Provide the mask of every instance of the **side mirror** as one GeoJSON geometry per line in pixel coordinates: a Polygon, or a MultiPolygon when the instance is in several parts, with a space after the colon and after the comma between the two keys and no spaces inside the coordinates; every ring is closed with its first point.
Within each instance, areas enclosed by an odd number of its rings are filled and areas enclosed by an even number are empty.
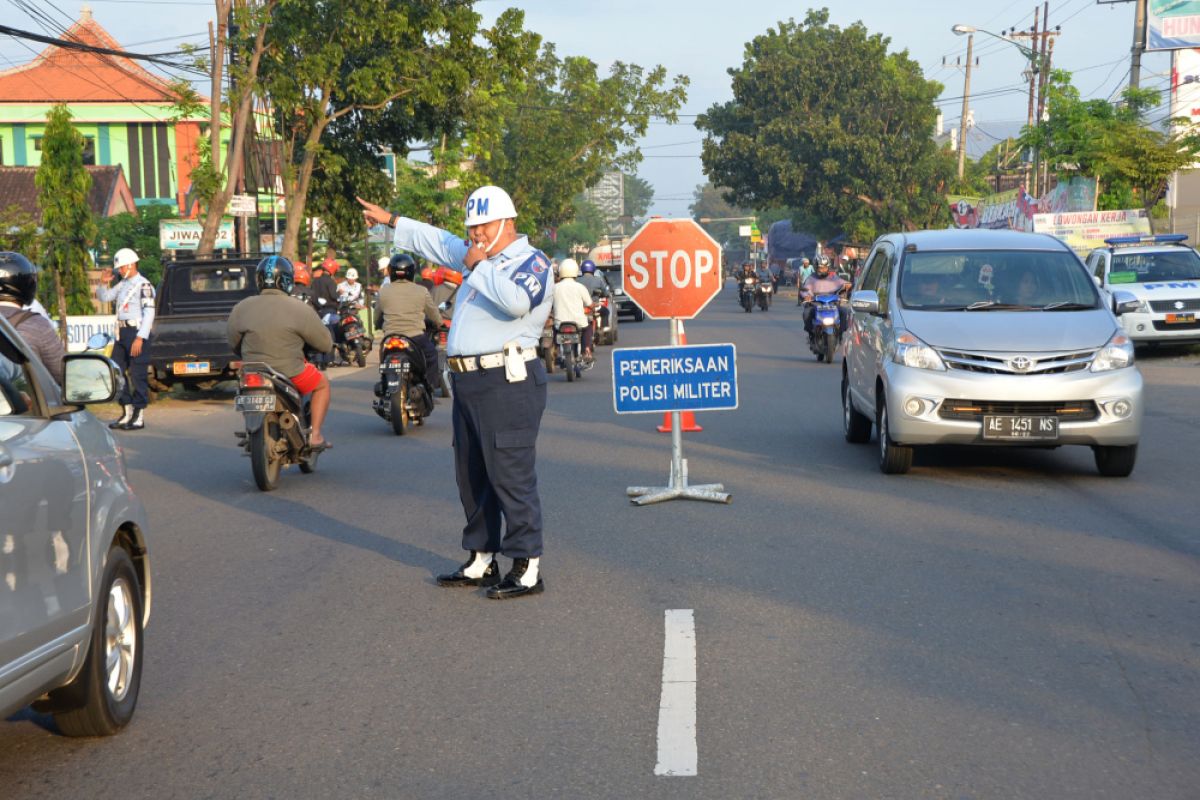
{"type": "Polygon", "coordinates": [[[123,382],[115,363],[102,355],[87,353],[64,355],[64,376],[62,390],[65,403],[82,405],[109,402],[114,399],[122,387],[123,382]]]}
{"type": "Polygon", "coordinates": [[[1098,288],[1102,288],[1103,284],[1102,280],[1098,275],[1093,275],[1092,278],[1095,284],[1098,288]]]}
{"type": "Polygon", "coordinates": [[[1137,312],[1141,306],[1141,300],[1131,293],[1126,291],[1116,291],[1112,293],[1113,312],[1116,316],[1120,316],[1124,314],[1137,312]]]}
{"type": "Polygon", "coordinates": [[[876,315],[880,313],[880,304],[877,292],[873,290],[860,290],[851,295],[850,304],[852,311],[876,315]]]}

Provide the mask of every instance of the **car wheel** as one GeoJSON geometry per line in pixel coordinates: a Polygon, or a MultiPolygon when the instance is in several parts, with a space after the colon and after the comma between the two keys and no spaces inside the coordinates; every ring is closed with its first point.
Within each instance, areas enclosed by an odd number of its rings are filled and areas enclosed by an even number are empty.
{"type": "Polygon", "coordinates": [[[872,423],[869,417],[858,412],[854,407],[850,396],[847,376],[843,375],[841,391],[842,396],[844,436],[847,442],[860,444],[869,442],[872,428],[872,423]]]}
{"type": "Polygon", "coordinates": [[[1132,472],[1135,465],[1137,453],[1137,445],[1129,446],[1093,446],[1093,452],[1097,469],[1102,476],[1109,477],[1128,477],[1132,472]]]}
{"type": "Polygon", "coordinates": [[[137,574],[127,552],[118,546],[110,550],[100,586],[88,653],[83,669],[72,684],[59,691],[78,695],[81,706],[54,714],[57,725],[63,734],[74,737],[111,735],[121,730],[132,718],[138,697],[143,656],[142,597],[137,574]]]}
{"type": "Polygon", "coordinates": [[[881,390],[877,402],[876,426],[879,445],[879,467],[884,474],[903,474],[908,472],[912,464],[913,452],[911,447],[898,445],[891,439],[888,418],[886,397],[881,390]]]}

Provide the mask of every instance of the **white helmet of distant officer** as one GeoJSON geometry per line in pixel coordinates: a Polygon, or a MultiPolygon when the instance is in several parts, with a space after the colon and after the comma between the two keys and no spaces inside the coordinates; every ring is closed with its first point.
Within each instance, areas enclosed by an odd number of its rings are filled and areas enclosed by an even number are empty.
{"type": "Polygon", "coordinates": [[[465,209],[465,225],[472,243],[484,249],[485,255],[493,255],[492,250],[505,234],[509,226],[513,226],[511,232],[515,235],[515,223],[511,222],[517,215],[512,199],[505,190],[497,186],[491,185],[478,188],[467,198],[465,209]],[[490,239],[487,237],[489,223],[500,221],[490,239]]]}

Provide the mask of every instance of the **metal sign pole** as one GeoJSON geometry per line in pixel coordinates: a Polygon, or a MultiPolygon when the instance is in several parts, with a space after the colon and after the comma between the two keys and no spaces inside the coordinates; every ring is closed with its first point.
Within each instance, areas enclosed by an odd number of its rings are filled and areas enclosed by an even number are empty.
{"type": "MultiPolygon", "coordinates": [[[[682,427],[681,412],[677,410],[671,412],[672,430],[672,446],[671,473],[668,487],[627,487],[627,495],[633,504],[640,506],[653,504],[675,499],[690,499],[729,504],[732,500],[731,494],[724,492],[723,484],[710,484],[689,486],[687,482],[687,463],[682,454],[682,427]]],[[[681,321],[674,317],[670,319],[670,346],[675,347],[680,345],[680,335],[681,321]]]]}

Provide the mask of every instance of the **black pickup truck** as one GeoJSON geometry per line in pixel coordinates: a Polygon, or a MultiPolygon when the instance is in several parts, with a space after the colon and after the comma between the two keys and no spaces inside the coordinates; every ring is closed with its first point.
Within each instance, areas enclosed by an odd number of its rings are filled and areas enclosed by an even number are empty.
{"type": "Polygon", "coordinates": [[[164,275],[157,294],[156,314],[151,342],[151,366],[149,378],[152,390],[167,391],[176,382],[190,388],[210,389],[220,381],[233,379],[240,363],[227,342],[227,322],[231,311],[240,300],[257,293],[254,277],[257,258],[217,258],[171,261],[164,264],[164,275]]]}

